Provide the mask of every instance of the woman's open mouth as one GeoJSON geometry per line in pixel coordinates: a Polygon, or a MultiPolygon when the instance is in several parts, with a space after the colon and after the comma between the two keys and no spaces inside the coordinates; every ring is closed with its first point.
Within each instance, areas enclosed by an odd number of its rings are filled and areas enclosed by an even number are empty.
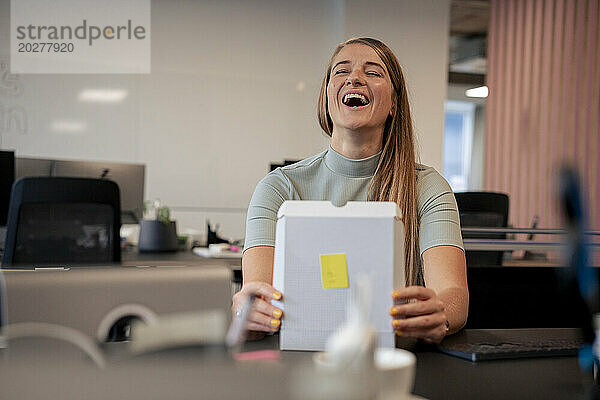
{"type": "Polygon", "coordinates": [[[359,93],[348,93],[342,97],[342,103],[348,107],[354,109],[361,108],[366,106],[370,103],[369,99],[365,96],[359,93]]]}

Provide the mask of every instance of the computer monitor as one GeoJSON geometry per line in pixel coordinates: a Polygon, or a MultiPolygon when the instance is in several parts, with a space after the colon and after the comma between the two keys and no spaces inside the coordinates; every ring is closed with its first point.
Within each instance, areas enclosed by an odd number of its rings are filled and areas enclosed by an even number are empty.
{"type": "Polygon", "coordinates": [[[15,159],[13,151],[0,151],[0,226],[5,226],[7,223],[7,219],[12,185],[15,179],[15,159]]]}
{"type": "Polygon", "coordinates": [[[231,294],[231,269],[223,266],[203,266],[178,268],[142,267],[115,268],[111,265],[93,267],[75,267],[68,269],[2,270],[5,282],[5,300],[11,305],[5,318],[8,323],[35,322],[56,324],[77,330],[101,342],[115,340],[110,335],[122,320],[139,319],[150,324],[160,316],[178,313],[196,313],[216,309],[226,318],[230,314],[231,294]]]}
{"type": "Polygon", "coordinates": [[[53,169],[53,165],[55,161],[50,159],[44,159],[21,157],[15,157],[15,181],[20,179],[24,177],[37,177],[50,176],[53,169]]]}
{"type": "Polygon", "coordinates": [[[144,188],[145,172],[145,165],[141,164],[135,164],[104,162],[78,161],[62,160],[55,160],[52,167],[51,176],[64,177],[74,177],[103,178],[111,180],[117,183],[120,189],[121,203],[121,224],[138,223],[143,217],[144,188]]]}
{"type": "MultiPolygon", "coordinates": [[[[121,198],[121,224],[133,223],[138,223],[143,216],[145,165],[137,164],[105,162],[79,161],[18,157],[14,161],[15,166],[13,181],[24,177],[35,176],[77,177],[98,178],[105,178],[116,182],[119,186],[121,198]]],[[[0,216],[0,226],[2,225],[0,216]]]]}

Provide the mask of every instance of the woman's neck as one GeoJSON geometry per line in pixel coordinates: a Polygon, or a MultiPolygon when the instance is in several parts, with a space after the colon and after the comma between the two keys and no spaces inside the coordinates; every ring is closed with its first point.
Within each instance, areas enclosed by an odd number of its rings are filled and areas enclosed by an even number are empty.
{"type": "Polygon", "coordinates": [[[333,150],[347,158],[352,159],[364,159],[379,153],[382,149],[382,143],[383,133],[372,133],[337,130],[334,128],[331,138],[330,144],[333,150]]]}

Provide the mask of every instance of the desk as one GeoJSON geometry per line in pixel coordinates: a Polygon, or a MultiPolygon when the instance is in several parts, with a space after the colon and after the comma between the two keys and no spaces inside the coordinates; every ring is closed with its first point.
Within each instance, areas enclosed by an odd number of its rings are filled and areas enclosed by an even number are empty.
{"type": "Polygon", "coordinates": [[[138,266],[142,265],[159,266],[177,266],[181,265],[192,266],[199,266],[220,265],[225,266],[231,269],[233,273],[232,290],[232,295],[241,289],[242,282],[241,259],[225,258],[211,258],[198,256],[189,250],[172,252],[148,253],[141,253],[134,249],[121,250],[121,265],[126,266],[138,266]]]}
{"type": "Polygon", "coordinates": [[[132,249],[122,250],[121,255],[121,264],[127,266],[138,266],[147,263],[152,266],[163,265],[192,265],[196,266],[209,265],[223,265],[235,270],[241,270],[241,259],[229,258],[214,258],[202,257],[195,254],[190,250],[171,252],[145,253],[139,253],[136,248],[132,249]]]}
{"type": "MultiPolygon", "coordinates": [[[[280,361],[249,361],[236,363],[216,349],[181,349],[131,358],[123,357],[123,344],[113,344],[107,347],[110,363],[106,370],[99,370],[80,352],[70,345],[48,339],[24,339],[11,342],[11,348],[0,351],[0,397],[7,400],[20,399],[100,400],[113,399],[241,399],[282,400],[290,398],[289,385],[299,370],[311,366],[312,353],[284,351],[280,361]]],[[[570,399],[579,398],[593,389],[591,374],[581,373],[574,357],[543,358],[484,362],[476,364],[439,353],[427,351],[417,351],[415,394],[431,399],[570,399]]],[[[277,348],[277,336],[246,344],[246,350],[277,348]]]]}
{"type": "Polygon", "coordinates": [[[503,260],[502,266],[509,267],[567,267],[564,261],[550,259],[544,260],[535,260],[513,259],[503,260]]]}
{"type": "Polygon", "coordinates": [[[560,357],[529,359],[491,361],[474,363],[435,352],[418,352],[417,357],[417,371],[414,392],[429,399],[567,399],[579,399],[586,390],[590,390],[593,385],[591,374],[586,374],[580,371],[576,357],[560,357]]]}
{"type": "MultiPolygon", "coordinates": [[[[226,266],[233,270],[241,270],[241,258],[237,259],[229,258],[215,258],[203,257],[196,255],[189,250],[172,252],[141,253],[134,249],[121,250],[121,261],[120,265],[127,266],[138,266],[146,264],[152,266],[169,266],[188,265],[192,266],[215,265],[221,265],[226,266]]],[[[100,265],[107,265],[106,262],[100,265]]],[[[70,263],[61,263],[64,264],[72,264],[70,263]]]]}

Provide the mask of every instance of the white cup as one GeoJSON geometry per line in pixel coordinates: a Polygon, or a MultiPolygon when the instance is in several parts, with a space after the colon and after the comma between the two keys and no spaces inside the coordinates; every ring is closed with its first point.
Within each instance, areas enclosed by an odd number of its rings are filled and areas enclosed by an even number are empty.
{"type": "Polygon", "coordinates": [[[370,368],[365,364],[361,370],[357,371],[353,368],[345,368],[331,361],[326,352],[317,353],[313,355],[315,377],[309,388],[305,385],[300,386],[305,397],[295,397],[293,398],[330,399],[334,398],[353,399],[373,398],[374,393],[377,400],[411,400],[416,366],[416,358],[414,354],[406,350],[391,348],[377,348],[374,352],[374,361],[370,368]],[[308,396],[307,391],[313,394],[308,396]]]}
{"type": "Polygon", "coordinates": [[[414,354],[406,350],[390,348],[378,348],[375,352],[375,358],[376,378],[378,383],[377,400],[405,399],[410,399],[413,387],[416,363],[416,358],[414,354]]]}

